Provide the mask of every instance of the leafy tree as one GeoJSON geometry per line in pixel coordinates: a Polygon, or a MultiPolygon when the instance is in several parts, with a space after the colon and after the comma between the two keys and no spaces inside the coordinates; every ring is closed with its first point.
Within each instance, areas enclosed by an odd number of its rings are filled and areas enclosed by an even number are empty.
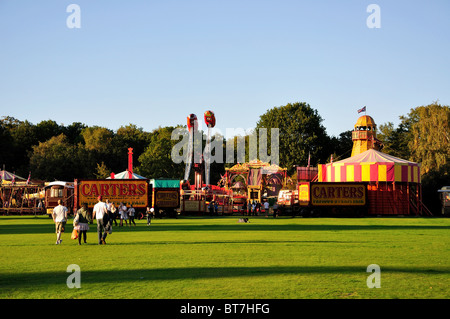
{"type": "MultiPolygon", "coordinates": [[[[352,136],[352,132],[353,131],[350,130],[340,133],[338,137],[333,136],[330,138],[329,145],[329,150],[333,150],[333,160],[335,161],[343,159],[349,157],[351,154],[352,149],[353,145],[352,136]]],[[[327,158],[327,162],[330,160],[331,156],[327,158]]]]}
{"type": "Polygon", "coordinates": [[[88,127],[84,128],[81,132],[82,137],[83,137],[86,149],[91,151],[95,151],[101,154],[107,154],[110,148],[111,144],[114,134],[112,130],[102,127],[96,126],[88,127]]]}
{"type": "Polygon", "coordinates": [[[73,180],[76,175],[74,168],[75,161],[74,160],[75,146],[69,144],[66,136],[62,134],[51,138],[45,142],[40,142],[38,146],[33,146],[33,151],[30,160],[31,169],[35,177],[50,181],[57,180],[64,180],[69,181],[73,180]]]}
{"type": "Polygon", "coordinates": [[[411,156],[414,161],[421,162],[422,172],[426,173],[432,170],[438,170],[444,165],[450,162],[450,107],[441,105],[436,102],[427,106],[421,106],[411,110],[408,115],[413,121],[411,128],[412,139],[408,144],[411,151],[411,156]]]}
{"type": "Polygon", "coordinates": [[[15,171],[19,175],[28,175],[29,169],[28,165],[29,163],[29,153],[34,145],[38,143],[35,133],[35,126],[31,123],[27,121],[20,121],[11,117],[5,117],[2,121],[3,127],[9,131],[9,135],[12,140],[12,148],[7,151],[10,152],[12,160],[10,163],[2,163],[4,164],[8,164],[9,170],[15,171]]]}
{"type": "MultiPolygon", "coordinates": [[[[5,168],[10,166],[14,161],[14,156],[12,152],[14,147],[13,143],[13,139],[8,128],[0,120],[0,151],[0,165],[6,165],[5,166],[5,168]]],[[[3,169],[3,166],[0,168],[1,169],[3,169]]]]}
{"type": "Polygon", "coordinates": [[[97,164],[96,174],[95,172],[94,174],[97,179],[105,179],[111,176],[111,172],[105,164],[103,161],[101,164],[97,164]]]}
{"type": "Polygon", "coordinates": [[[150,143],[148,146],[139,158],[140,166],[136,168],[137,173],[148,178],[169,178],[182,179],[184,175],[184,163],[176,164],[171,157],[172,148],[180,141],[172,140],[172,132],[176,127],[160,127],[152,132],[150,143]]]}
{"type": "Polygon", "coordinates": [[[128,148],[133,148],[133,164],[136,168],[140,165],[139,160],[140,155],[145,151],[150,142],[152,134],[144,131],[143,128],[139,128],[133,124],[128,124],[130,125],[120,127],[117,131],[112,141],[111,154],[112,155],[107,161],[108,165],[116,171],[123,171],[128,165],[128,148]]]}
{"type": "Polygon", "coordinates": [[[426,106],[421,106],[411,109],[409,113],[405,116],[400,117],[401,122],[398,128],[394,128],[393,124],[389,123],[380,126],[381,133],[377,136],[382,140],[384,145],[383,152],[402,158],[417,162],[421,164],[422,185],[424,203],[434,213],[439,212],[439,199],[437,190],[450,183],[450,142],[449,138],[450,120],[450,108],[434,102],[426,106]]]}
{"type": "Polygon", "coordinates": [[[82,135],[82,131],[88,127],[84,124],[79,122],[74,122],[68,126],[64,127],[62,127],[62,133],[67,136],[69,143],[75,145],[84,142],[84,139],[82,135]]]}
{"type": "Polygon", "coordinates": [[[411,153],[408,144],[411,139],[411,135],[408,129],[409,124],[407,119],[405,117],[401,117],[403,120],[396,129],[391,121],[387,123],[379,126],[379,132],[377,133],[377,137],[383,144],[382,152],[404,159],[411,159],[411,153]]]}
{"type": "Polygon", "coordinates": [[[36,139],[40,142],[44,142],[51,138],[60,134],[64,132],[63,131],[62,127],[52,120],[48,120],[46,121],[42,121],[39,123],[34,127],[36,139]]]}
{"type": "MultiPolygon", "coordinates": [[[[307,165],[309,151],[311,155],[311,165],[315,165],[320,162],[324,163],[327,157],[332,153],[327,147],[330,143],[330,140],[323,125],[321,124],[323,120],[315,109],[311,108],[310,105],[303,102],[297,102],[292,104],[290,103],[284,106],[274,107],[261,116],[256,126],[256,132],[263,128],[267,128],[268,136],[268,146],[271,140],[270,131],[271,128],[279,128],[279,152],[280,166],[287,168],[288,175],[291,175],[295,170],[294,165],[307,165]]],[[[270,150],[270,145],[267,149],[270,150]]]]}

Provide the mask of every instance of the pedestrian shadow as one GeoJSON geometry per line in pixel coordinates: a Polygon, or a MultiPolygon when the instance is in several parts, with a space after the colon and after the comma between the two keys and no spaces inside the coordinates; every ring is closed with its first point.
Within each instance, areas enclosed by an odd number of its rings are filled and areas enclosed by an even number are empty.
{"type": "MultiPolygon", "coordinates": [[[[140,281],[172,281],[192,279],[218,279],[283,275],[333,274],[348,275],[360,274],[367,277],[367,271],[366,266],[260,266],[255,267],[248,266],[244,267],[190,267],[168,268],[157,268],[151,269],[147,268],[135,269],[108,270],[104,269],[100,270],[85,270],[81,269],[81,272],[84,284],[109,284],[140,281]]],[[[2,283],[2,289],[16,289],[29,288],[31,284],[35,286],[61,285],[66,282],[68,273],[64,271],[59,272],[34,272],[6,274],[0,272],[0,283],[2,283]]],[[[431,268],[409,267],[383,267],[383,275],[397,273],[401,274],[432,275],[448,275],[450,272],[450,267],[431,268]]]]}

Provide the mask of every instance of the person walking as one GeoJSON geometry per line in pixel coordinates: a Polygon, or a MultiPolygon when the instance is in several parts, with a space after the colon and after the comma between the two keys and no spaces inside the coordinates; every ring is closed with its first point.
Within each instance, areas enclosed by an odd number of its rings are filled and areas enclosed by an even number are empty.
{"type": "Polygon", "coordinates": [[[135,209],[134,209],[132,204],[130,204],[130,206],[128,210],[128,215],[130,220],[129,221],[129,225],[131,228],[131,223],[133,223],[135,228],[136,225],[134,219],[135,213],[135,209]]]}
{"type": "Polygon", "coordinates": [[[276,218],[278,215],[278,205],[275,201],[275,204],[273,206],[273,218],[276,218]]]}
{"type": "Polygon", "coordinates": [[[247,209],[247,201],[244,201],[242,209],[242,216],[246,215],[247,209]]]}
{"type": "Polygon", "coordinates": [[[128,225],[127,221],[128,219],[127,212],[127,208],[122,202],[119,207],[120,221],[120,227],[124,226],[123,225],[123,221],[125,221],[126,226],[128,225]]]}
{"type": "Polygon", "coordinates": [[[110,199],[106,199],[105,202],[107,209],[108,216],[112,217],[111,216],[111,204],[109,200],[110,199]]]}
{"type": "Polygon", "coordinates": [[[56,244],[61,244],[62,240],[61,239],[61,234],[64,233],[67,219],[67,215],[68,209],[64,206],[62,205],[62,201],[58,199],[58,206],[56,206],[53,210],[52,216],[54,223],[55,221],[56,233],[56,244]]]}
{"type": "Polygon", "coordinates": [[[151,220],[153,216],[154,210],[153,208],[147,207],[146,214],[147,212],[147,226],[150,226],[151,224],[151,220]]]}
{"type": "Polygon", "coordinates": [[[261,204],[258,200],[258,202],[256,202],[255,215],[258,216],[260,215],[261,209],[261,204]]]}
{"type": "Polygon", "coordinates": [[[81,245],[81,238],[83,235],[84,241],[85,245],[86,244],[87,236],[87,232],[89,229],[90,215],[88,211],[88,208],[87,203],[83,203],[81,208],[78,210],[74,219],[74,227],[78,232],[78,244],[81,245]]]}
{"type": "Polygon", "coordinates": [[[105,240],[107,236],[106,225],[108,221],[107,208],[106,203],[102,201],[102,196],[98,196],[98,203],[94,206],[93,211],[93,218],[96,218],[97,222],[97,229],[99,245],[102,244],[106,244],[105,240]]]}
{"type": "Polygon", "coordinates": [[[210,217],[211,216],[215,215],[214,214],[214,210],[215,208],[213,200],[212,202],[211,200],[208,206],[209,210],[210,217]]]}
{"type": "Polygon", "coordinates": [[[117,226],[117,219],[116,221],[117,215],[117,208],[116,208],[114,203],[111,203],[111,209],[110,207],[111,215],[111,219],[112,217],[111,223],[111,227],[113,222],[115,223],[115,226],[117,226]]]}
{"type": "Polygon", "coordinates": [[[269,202],[266,200],[264,203],[265,216],[268,217],[269,209],[269,202]]]}

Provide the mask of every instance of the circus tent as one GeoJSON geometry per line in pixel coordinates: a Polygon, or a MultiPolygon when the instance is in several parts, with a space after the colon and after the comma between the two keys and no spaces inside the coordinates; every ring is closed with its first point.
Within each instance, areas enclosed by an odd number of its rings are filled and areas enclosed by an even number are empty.
{"type": "Polygon", "coordinates": [[[11,173],[5,170],[1,170],[0,173],[0,180],[5,181],[12,181],[14,178],[15,176],[15,181],[23,180],[27,180],[26,179],[19,176],[13,173],[11,173]]]}
{"type": "MultiPolygon", "coordinates": [[[[112,179],[110,178],[117,179],[130,179],[129,177],[129,171],[127,170],[113,175],[115,177],[109,177],[106,179],[112,179]]],[[[132,174],[132,178],[131,179],[147,179],[147,178],[137,174],[133,172],[132,174]]]]}
{"type": "Polygon", "coordinates": [[[402,182],[421,183],[420,170],[420,165],[417,163],[398,158],[381,152],[374,149],[369,150],[349,158],[339,161],[327,164],[319,165],[318,170],[318,178],[319,182],[402,182]]]}
{"type": "Polygon", "coordinates": [[[422,204],[421,185],[420,164],[392,156],[370,148],[369,150],[343,160],[318,166],[318,182],[367,182],[368,210],[369,215],[387,214],[400,215],[409,215],[413,214],[418,215],[425,213],[429,214],[428,209],[422,204]]]}

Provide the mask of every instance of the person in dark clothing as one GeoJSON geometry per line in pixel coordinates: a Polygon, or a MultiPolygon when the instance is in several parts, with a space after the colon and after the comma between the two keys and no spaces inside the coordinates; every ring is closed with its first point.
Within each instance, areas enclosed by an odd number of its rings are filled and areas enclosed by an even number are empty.
{"type": "Polygon", "coordinates": [[[84,241],[84,243],[86,243],[87,237],[87,232],[89,229],[89,224],[91,220],[90,217],[90,213],[88,212],[88,208],[87,203],[83,203],[81,208],[78,210],[74,219],[74,227],[78,232],[78,244],[81,245],[81,240],[83,235],[84,241]]]}

